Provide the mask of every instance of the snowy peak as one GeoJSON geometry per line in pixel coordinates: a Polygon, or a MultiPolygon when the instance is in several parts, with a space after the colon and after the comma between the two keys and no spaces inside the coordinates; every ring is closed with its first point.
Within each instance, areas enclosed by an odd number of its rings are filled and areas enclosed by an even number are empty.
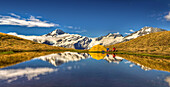
{"type": "Polygon", "coordinates": [[[114,34],[110,33],[107,35],[105,36],[108,37],[116,37],[114,38],[118,37],[122,37],[122,35],[118,33],[112,33],[114,34]]]}
{"type": "Polygon", "coordinates": [[[117,33],[112,33],[114,34],[110,33],[105,36],[103,36],[96,38],[96,41],[99,41],[105,38],[112,38],[123,37],[121,34],[117,33]]]}
{"type": "Polygon", "coordinates": [[[159,28],[148,27],[144,27],[138,31],[142,32],[141,33],[145,34],[148,33],[146,34],[151,33],[157,32],[166,31],[166,30],[159,28]]]}
{"type": "Polygon", "coordinates": [[[89,44],[90,44],[91,40],[91,38],[90,38],[76,34],[72,34],[66,33],[63,31],[59,29],[57,29],[45,35],[39,37],[33,38],[31,39],[35,42],[51,45],[54,46],[64,47],[67,48],[82,49],[87,49],[89,44]]]}
{"type": "Polygon", "coordinates": [[[125,37],[124,38],[123,42],[126,41],[130,41],[128,40],[134,39],[140,36],[141,36],[152,33],[157,32],[166,31],[166,30],[159,28],[148,27],[144,27],[138,31],[135,32],[125,37]]]}
{"type": "Polygon", "coordinates": [[[59,35],[66,34],[65,32],[60,29],[57,29],[43,36],[48,36],[55,37],[59,35]]]}
{"type": "Polygon", "coordinates": [[[110,45],[118,43],[122,41],[124,37],[120,34],[118,33],[112,33],[114,34],[110,33],[108,34],[107,35],[96,38],[92,38],[92,40],[90,44],[89,43],[89,48],[93,47],[93,46],[98,44],[106,46],[106,45],[110,45]]]}

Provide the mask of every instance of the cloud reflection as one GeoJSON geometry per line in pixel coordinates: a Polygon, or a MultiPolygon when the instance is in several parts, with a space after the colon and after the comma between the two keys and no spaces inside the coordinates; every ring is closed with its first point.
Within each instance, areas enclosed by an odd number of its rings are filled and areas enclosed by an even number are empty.
{"type": "Polygon", "coordinates": [[[169,76],[165,78],[165,80],[169,85],[170,87],[170,76],[169,76]]]}
{"type": "Polygon", "coordinates": [[[33,78],[37,79],[38,77],[38,75],[44,75],[48,73],[50,73],[56,71],[57,71],[57,69],[49,68],[26,68],[22,69],[10,69],[0,70],[0,80],[7,80],[7,82],[11,82],[17,80],[18,78],[22,78],[25,77],[29,80],[32,80],[33,78]]]}

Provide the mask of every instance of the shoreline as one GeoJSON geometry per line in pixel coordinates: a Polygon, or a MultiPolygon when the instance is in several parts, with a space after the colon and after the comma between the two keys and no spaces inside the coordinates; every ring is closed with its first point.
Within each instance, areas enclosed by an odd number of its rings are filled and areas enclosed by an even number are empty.
{"type": "Polygon", "coordinates": [[[155,57],[164,58],[168,58],[169,60],[170,56],[168,55],[159,55],[153,54],[141,53],[135,52],[137,53],[133,52],[122,51],[110,52],[106,52],[96,51],[82,50],[70,49],[66,49],[68,50],[25,50],[15,51],[17,50],[11,51],[2,51],[1,50],[0,55],[8,54],[12,54],[26,52],[64,52],[68,51],[71,52],[86,53],[99,53],[114,54],[125,54],[129,55],[144,56],[155,57]]]}

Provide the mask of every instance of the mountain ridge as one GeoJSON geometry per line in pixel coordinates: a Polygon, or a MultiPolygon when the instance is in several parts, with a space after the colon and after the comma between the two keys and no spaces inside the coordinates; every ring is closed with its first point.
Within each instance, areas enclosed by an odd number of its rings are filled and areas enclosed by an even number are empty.
{"type": "Polygon", "coordinates": [[[35,42],[46,44],[54,46],[64,47],[66,48],[83,49],[89,49],[95,45],[99,45],[98,44],[106,46],[124,42],[134,39],[138,37],[143,36],[147,34],[153,33],[155,32],[166,31],[166,30],[159,28],[148,27],[144,27],[140,29],[140,30],[130,34],[131,35],[128,35],[124,37],[123,36],[122,34],[116,33],[108,33],[107,35],[95,38],[85,37],[87,36],[82,36],[78,34],[72,34],[66,33],[60,29],[56,29],[53,31],[44,35],[40,36],[30,36],[18,35],[14,35],[25,39],[31,40],[35,42]]]}
{"type": "Polygon", "coordinates": [[[47,34],[41,36],[53,36],[51,37],[55,36],[54,37],[59,35],[66,34],[65,32],[60,29],[57,29],[47,34]]]}
{"type": "Polygon", "coordinates": [[[126,41],[129,41],[130,40],[138,37],[141,36],[152,33],[156,32],[167,31],[164,29],[151,27],[144,26],[146,27],[144,27],[137,31],[133,33],[131,33],[131,34],[124,37],[124,41],[122,42],[126,41]]]}

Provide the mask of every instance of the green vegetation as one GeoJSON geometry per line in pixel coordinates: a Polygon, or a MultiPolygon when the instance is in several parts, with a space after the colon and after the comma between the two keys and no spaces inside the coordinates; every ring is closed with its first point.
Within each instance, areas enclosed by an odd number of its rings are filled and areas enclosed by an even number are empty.
{"type": "Polygon", "coordinates": [[[15,52],[11,51],[7,51],[5,52],[0,52],[0,55],[5,54],[13,54],[15,52]]]}
{"type": "Polygon", "coordinates": [[[131,53],[131,52],[139,54],[150,54],[155,55],[170,56],[170,31],[165,31],[161,32],[158,32],[145,35],[129,41],[121,43],[116,44],[109,46],[105,46],[111,48],[113,47],[116,47],[117,50],[121,52],[126,52],[131,53]]]}
{"type": "Polygon", "coordinates": [[[134,63],[142,65],[146,67],[148,67],[152,69],[165,71],[169,71],[170,73],[170,66],[169,68],[170,64],[170,60],[169,59],[161,58],[156,58],[145,56],[140,56],[132,55],[122,54],[118,54],[118,56],[122,57],[134,63]]]}

